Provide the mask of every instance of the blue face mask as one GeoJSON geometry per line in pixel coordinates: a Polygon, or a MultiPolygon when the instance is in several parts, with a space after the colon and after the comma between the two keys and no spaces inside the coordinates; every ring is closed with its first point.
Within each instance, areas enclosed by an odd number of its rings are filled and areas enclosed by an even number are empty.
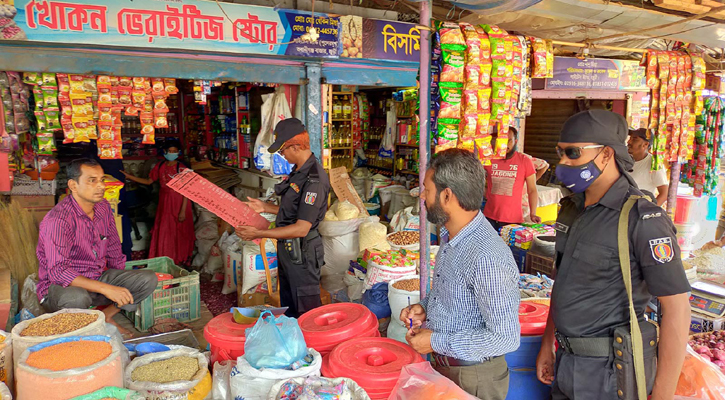
{"type": "Polygon", "coordinates": [[[175,161],[179,157],[179,153],[167,153],[163,156],[169,161],[175,161]]]}
{"type": "Polygon", "coordinates": [[[601,171],[594,161],[601,152],[597,156],[588,163],[578,166],[570,166],[562,164],[557,165],[555,171],[556,176],[563,185],[574,193],[582,193],[601,175],[601,171]]]}

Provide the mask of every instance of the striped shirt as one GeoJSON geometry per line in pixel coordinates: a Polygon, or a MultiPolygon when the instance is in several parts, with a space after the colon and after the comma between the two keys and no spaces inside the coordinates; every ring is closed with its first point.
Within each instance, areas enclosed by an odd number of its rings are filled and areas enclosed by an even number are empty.
{"type": "Polygon", "coordinates": [[[36,253],[39,261],[39,281],[37,287],[38,296],[40,300],[44,298],[50,286],[55,285],[66,287],[79,275],[97,281],[106,268],[124,269],[126,260],[123,253],[113,214],[109,204],[105,200],[95,205],[93,221],[83,211],[72,195],[68,195],[49,212],[40,224],[38,245],[36,253]]]}
{"type": "Polygon", "coordinates": [[[480,213],[449,242],[441,246],[437,255],[431,292],[420,303],[426,310],[427,316],[426,325],[433,331],[431,345],[435,353],[461,360],[482,362],[517,350],[519,346],[520,329],[518,311],[520,297],[518,288],[519,274],[511,252],[482,214],[480,213]]]}

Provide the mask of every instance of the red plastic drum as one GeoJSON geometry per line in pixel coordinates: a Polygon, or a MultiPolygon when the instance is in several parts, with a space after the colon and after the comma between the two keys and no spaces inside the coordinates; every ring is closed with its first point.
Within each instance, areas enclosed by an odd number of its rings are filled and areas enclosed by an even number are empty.
{"type": "Polygon", "coordinates": [[[533,302],[521,301],[519,308],[519,317],[521,328],[521,336],[532,336],[543,335],[545,330],[550,307],[547,305],[533,302]]]}
{"type": "Polygon", "coordinates": [[[328,355],[324,357],[321,372],[323,376],[328,378],[345,377],[352,379],[366,390],[371,399],[387,399],[392,391],[404,366],[423,361],[422,357],[412,348],[406,344],[387,338],[368,338],[353,339],[339,345],[328,355]]]}
{"type": "Polygon", "coordinates": [[[365,306],[354,303],[336,303],[314,309],[302,315],[298,321],[308,347],[313,348],[324,356],[339,344],[354,338],[363,337],[379,337],[378,321],[374,314],[365,306]]]}
{"type": "Polygon", "coordinates": [[[210,343],[211,357],[211,365],[213,366],[215,362],[229,360],[235,360],[240,356],[244,355],[245,334],[245,330],[254,326],[253,324],[246,325],[235,323],[232,313],[225,313],[214,318],[204,327],[204,337],[210,343]]]}

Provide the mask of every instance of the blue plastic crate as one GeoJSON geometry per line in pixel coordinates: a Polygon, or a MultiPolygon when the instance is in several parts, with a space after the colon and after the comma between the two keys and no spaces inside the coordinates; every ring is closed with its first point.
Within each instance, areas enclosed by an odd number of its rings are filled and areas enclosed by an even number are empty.
{"type": "Polygon", "coordinates": [[[525,269],[526,258],[527,250],[514,246],[510,246],[511,251],[520,273],[523,273],[525,269]]]}

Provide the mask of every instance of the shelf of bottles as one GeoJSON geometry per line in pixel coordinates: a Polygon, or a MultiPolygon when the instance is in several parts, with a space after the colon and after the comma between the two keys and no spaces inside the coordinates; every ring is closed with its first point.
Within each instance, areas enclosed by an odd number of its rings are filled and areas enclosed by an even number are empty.
{"type": "Polygon", "coordinates": [[[340,167],[346,167],[348,171],[352,171],[354,159],[353,136],[352,128],[353,124],[353,100],[354,92],[348,92],[334,91],[332,85],[327,85],[325,92],[325,105],[326,109],[323,115],[323,164],[326,169],[332,169],[340,167]]]}
{"type": "Polygon", "coordinates": [[[238,167],[244,169],[249,168],[252,163],[252,148],[253,148],[251,132],[251,118],[249,109],[250,105],[249,98],[249,92],[244,88],[238,86],[235,90],[236,102],[236,113],[237,127],[236,132],[238,148],[237,157],[238,155],[238,167]]]}

